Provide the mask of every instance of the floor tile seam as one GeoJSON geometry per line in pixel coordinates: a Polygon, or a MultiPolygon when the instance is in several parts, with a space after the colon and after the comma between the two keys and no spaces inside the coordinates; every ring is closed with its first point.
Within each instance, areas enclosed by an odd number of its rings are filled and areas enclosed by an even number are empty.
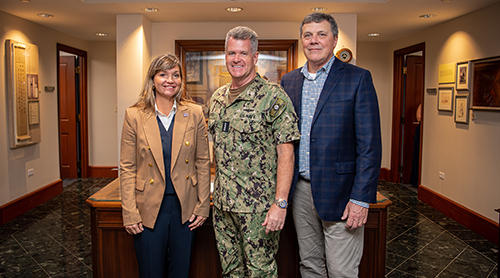
{"type": "MultiPolygon", "coordinates": [[[[428,217],[420,212],[417,211],[417,212],[428,220],[443,231],[448,231],[442,227],[440,227],[442,226],[438,224],[437,221],[434,220],[428,217]]],[[[452,221],[456,223],[458,222],[454,221],[452,221]]]]}
{"type": "Polygon", "coordinates": [[[424,221],[424,220],[417,222],[416,224],[410,227],[406,230],[394,238],[389,241],[390,242],[394,241],[396,239],[405,234],[412,229],[416,227],[424,221]]]}
{"type": "MultiPolygon", "coordinates": [[[[62,243],[60,242],[52,236],[46,231],[44,230],[49,236],[51,238],[56,242],[69,253],[77,260],[79,261],[89,269],[92,271],[92,268],[86,264],[82,259],[81,261],[77,255],[76,255],[70,250],[62,243]]],[[[37,224],[39,226],[36,222],[35,224],[37,224]]],[[[81,232],[85,233],[82,231],[81,231],[81,232]]]]}
{"type": "Polygon", "coordinates": [[[49,278],[50,276],[50,275],[36,259],[32,256],[18,240],[12,235],[11,236],[16,243],[23,249],[27,256],[29,256],[33,262],[35,262],[48,276],[49,278]]]}
{"type": "MultiPolygon", "coordinates": [[[[467,248],[467,247],[465,248],[454,258],[450,261],[436,277],[440,277],[438,276],[449,267],[453,262],[457,261],[457,260],[460,255],[464,253],[467,248]]],[[[455,273],[455,271],[449,270],[450,271],[455,273]]],[[[466,275],[465,273],[464,275],[466,275]]],[[[469,276],[468,274],[467,276],[469,276]]]]}
{"type": "Polygon", "coordinates": [[[389,218],[388,220],[391,220],[401,215],[410,210],[412,209],[410,208],[409,208],[404,211],[400,213],[389,218]]]}
{"type": "MultiPolygon", "coordinates": [[[[485,258],[494,263],[498,263],[497,262],[492,260],[486,256],[481,253],[483,252],[481,252],[472,246],[467,243],[466,241],[459,238],[453,234],[447,231],[449,234],[466,245],[466,246],[471,248],[471,249],[475,251],[485,258]]],[[[498,252],[497,255],[500,255],[500,252],[498,252]]]]}
{"type": "Polygon", "coordinates": [[[493,273],[494,275],[494,271],[499,271],[495,268],[497,268],[500,266],[497,264],[496,263],[494,268],[493,266],[493,269],[489,272],[487,277],[490,277],[493,273]]]}
{"type": "MultiPolygon", "coordinates": [[[[404,261],[394,268],[395,269],[396,269],[405,263],[412,258],[418,253],[424,249],[426,247],[432,242],[436,239],[434,239],[429,242],[430,243],[425,244],[422,248],[418,249],[415,253],[404,260],[404,261]]],[[[402,272],[407,273],[403,271],[402,271],[402,272]]],[[[440,236],[442,234],[441,232],[440,236]]],[[[402,270],[398,270],[400,271],[402,270]]]]}
{"type": "MultiPolygon", "coordinates": [[[[90,216],[90,213],[85,211],[86,210],[83,210],[77,206],[71,203],[67,203],[66,205],[70,205],[76,208],[81,212],[85,214],[90,216]]],[[[62,214],[57,214],[61,216],[61,218],[62,218],[67,221],[63,216],[62,214]]]]}

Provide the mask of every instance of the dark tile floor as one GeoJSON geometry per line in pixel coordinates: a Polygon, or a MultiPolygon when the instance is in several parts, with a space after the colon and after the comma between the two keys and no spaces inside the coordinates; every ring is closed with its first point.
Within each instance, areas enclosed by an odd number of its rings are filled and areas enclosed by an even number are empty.
{"type": "MultiPolygon", "coordinates": [[[[402,185],[381,181],[378,190],[394,203],[389,209],[386,270],[386,277],[497,277],[497,266],[498,247],[423,203],[417,199],[416,189],[402,185]]],[[[85,200],[113,179],[89,178],[90,179],[65,180],[64,193],[7,223],[0,227],[0,277],[92,277],[91,241],[90,234],[90,212],[85,200]]]]}

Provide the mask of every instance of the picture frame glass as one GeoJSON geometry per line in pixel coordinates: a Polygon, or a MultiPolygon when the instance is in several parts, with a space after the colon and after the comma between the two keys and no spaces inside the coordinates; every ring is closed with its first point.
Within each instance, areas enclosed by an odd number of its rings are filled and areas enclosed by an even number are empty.
{"type": "Polygon", "coordinates": [[[458,123],[468,123],[468,97],[466,96],[456,96],[455,99],[455,122],[458,123]]]}
{"type": "Polygon", "coordinates": [[[439,88],[438,93],[438,110],[443,111],[453,111],[453,88],[451,87],[447,87],[443,88],[439,88]]]}
{"type": "MultiPolygon", "coordinates": [[[[231,77],[226,68],[224,48],[225,44],[225,40],[176,40],[176,54],[180,59],[183,66],[184,75],[186,80],[186,91],[193,100],[204,107],[204,111],[208,111],[208,102],[214,92],[220,87],[231,82],[231,77]]],[[[271,82],[279,84],[283,75],[297,67],[297,40],[259,40],[258,59],[255,69],[258,74],[265,79],[271,82]]]]}
{"type": "Polygon", "coordinates": [[[500,111],[500,57],[496,57],[479,60],[471,61],[472,66],[471,103],[471,109],[496,110],[500,111]]]}
{"type": "Polygon", "coordinates": [[[467,62],[463,63],[457,63],[457,67],[456,74],[457,74],[456,79],[456,88],[458,94],[459,92],[460,91],[464,91],[469,90],[469,64],[470,63],[467,62]]]}

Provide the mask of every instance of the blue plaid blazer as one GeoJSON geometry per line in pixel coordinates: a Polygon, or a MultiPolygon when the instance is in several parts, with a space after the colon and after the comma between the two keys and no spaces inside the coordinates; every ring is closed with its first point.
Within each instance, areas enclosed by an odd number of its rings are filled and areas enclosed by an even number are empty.
{"type": "MultiPolygon", "coordinates": [[[[335,59],[320,96],[314,115],[311,128],[310,145],[310,179],[315,207],[322,220],[329,221],[339,221],[350,198],[360,201],[375,203],[381,160],[381,142],[379,109],[377,97],[370,72],[361,68],[340,61],[335,59]]],[[[292,100],[297,115],[301,120],[301,108],[302,88],[304,77],[299,68],[283,76],[281,84],[292,100]]],[[[291,197],[298,179],[298,142],[295,148],[295,170],[290,195],[291,197]]]]}

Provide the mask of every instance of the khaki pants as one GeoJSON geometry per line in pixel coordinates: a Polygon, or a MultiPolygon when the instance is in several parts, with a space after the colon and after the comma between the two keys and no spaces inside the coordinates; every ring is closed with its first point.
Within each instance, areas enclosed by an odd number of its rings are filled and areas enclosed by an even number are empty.
{"type": "Polygon", "coordinates": [[[358,277],[358,268],[363,252],[364,226],[354,230],[345,229],[345,221],[333,222],[321,220],[314,206],[310,183],[304,179],[299,179],[293,197],[293,216],[299,244],[299,254],[301,259],[300,266],[301,275],[305,278],[318,277],[358,277]]]}

